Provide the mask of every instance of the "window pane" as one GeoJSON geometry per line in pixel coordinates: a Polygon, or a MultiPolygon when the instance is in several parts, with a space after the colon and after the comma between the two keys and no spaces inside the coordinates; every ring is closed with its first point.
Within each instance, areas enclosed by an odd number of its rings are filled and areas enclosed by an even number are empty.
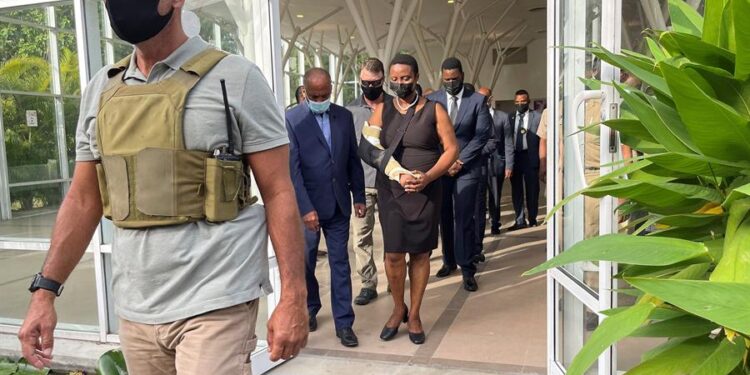
{"type": "Polygon", "coordinates": [[[54,183],[50,184],[36,184],[28,186],[10,187],[11,211],[11,218],[0,221],[0,240],[9,238],[18,239],[29,239],[46,240],[50,238],[55,218],[64,194],[63,183],[54,183]]]}
{"type": "Polygon", "coordinates": [[[54,98],[28,95],[2,95],[0,99],[2,103],[2,121],[4,129],[5,143],[8,165],[9,180],[10,184],[59,179],[60,177],[60,169],[58,163],[58,155],[54,98]]]}
{"type": "Polygon", "coordinates": [[[48,32],[43,29],[26,26],[0,21],[0,89],[33,92],[51,92],[50,75],[51,70],[48,60],[49,53],[48,32]]]}
{"type": "Polygon", "coordinates": [[[73,174],[75,162],[75,141],[77,124],[80,108],[80,98],[63,98],[64,106],[64,117],[65,125],[66,145],[65,145],[68,158],[68,162],[70,174],[71,177],[73,174]]]}
{"type": "MultiPolygon", "coordinates": [[[[597,314],[590,310],[571,293],[562,287],[558,286],[558,293],[561,312],[561,317],[562,325],[558,324],[557,360],[561,362],[563,366],[567,368],[571,363],[573,359],[590,337],[593,332],[598,326],[598,318],[597,314]]],[[[587,370],[586,374],[597,374],[597,365],[596,363],[587,370]]]]}
{"type": "Polygon", "coordinates": [[[74,6],[71,1],[68,4],[55,6],[55,12],[56,26],[61,29],[68,30],[75,30],[75,23],[74,6]]]}
{"type": "MultiPolygon", "coordinates": [[[[19,325],[25,316],[31,294],[27,290],[34,275],[40,270],[47,252],[38,251],[0,250],[0,295],[3,296],[0,305],[0,323],[19,325]]],[[[98,324],[93,255],[89,253],[84,255],[82,259],[65,284],[65,288],[61,297],[56,300],[55,305],[58,317],[58,328],[72,330],[95,331],[98,324]]]]}

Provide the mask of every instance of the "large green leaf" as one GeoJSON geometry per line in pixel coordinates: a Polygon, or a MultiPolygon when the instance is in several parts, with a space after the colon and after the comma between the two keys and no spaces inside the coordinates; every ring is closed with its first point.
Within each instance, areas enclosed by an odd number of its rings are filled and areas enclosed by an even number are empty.
{"type": "Polygon", "coordinates": [[[606,196],[613,196],[619,198],[626,198],[636,201],[652,212],[664,215],[687,213],[693,212],[702,207],[709,202],[721,202],[723,198],[717,190],[711,188],[695,185],[668,182],[629,180],[616,179],[607,184],[591,186],[583,191],[585,195],[598,198],[606,196]]]}
{"type": "Polygon", "coordinates": [[[603,61],[627,71],[656,90],[667,96],[671,96],[670,89],[666,82],[661,76],[657,70],[647,67],[638,59],[631,57],[615,54],[600,46],[590,51],[603,61]]]}
{"type": "Polygon", "coordinates": [[[747,0],[737,1],[732,2],[736,42],[736,55],[735,76],[739,79],[744,81],[750,77],[750,25],[747,18],[750,13],[750,4],[747,0]]]}
{"type": "Polygon", "coordinates": [[[750,170],[750,162],[746,161],[738,161],[732,162],[699,155],[682,153],[661,153],[663,154],[648,155],[646,159],[652,161],[654,164],[672,171],[686,173],[703,176],[735,176],[744,170],[750,170]]]}
{"type": "Polygon", "coordinates": [[[676,136],[658,115],[655,109],[634,90],[626,86],[617,84],[615,86],[620,95],[640,121],[656,141],[662,145],[668,150],[674,152],[690,152],[690,150],[681,139],[676,136]]]}
{"type": "Polygon", "coordinates": [[[678,32],[688,33],[701,38],[703,26],[703,17],[693,8],[683,0],[669,0],[669,10],[670,18],[673,29],[678,32]]]}
{"type": "Polygon", "coordinates": [[[627,372],[626,375],[660,375],[689,374],[708,358],[718,348],[718,343],[707,338],[699,337],[676,343],[676,345],[670,346],[627,372]]]}
{"type": "Polygon", "coordinates": [[[627,281],[633,286],[643,291],[691,313],[744,334],[750,334],[750,319],[748,319],[748,311],[750,311],[750,284],[723,282],[687,280],[662,280],[639,278],[628,278],[627,281]]]}
{"type": "Polygon", "coordinates": [[[750,217],[748,217],[748,211],[750,211],[750,198],[737,201],[730,208],[723,253],[722,257],[711,276],[710,281],[716,281],[750,283],[750,217]]]}
{"type": "Polygon", "coordinates": [[[628,119],[613,119],[602,122],[603,124],[619,132],[621,137],[624,134],[635,137],[640,140],[644,140],[652,142],[657,142],[642,123],[641,121],[628,119]]]}
{"type": "Polygon", "coordinates": [[[724,375],[728,374],[740,364],[744,356],[747,351],[742,340],[736,340],[736,343],[725,338],[711,355],[695,370],[690,375],[724,375]]]}
{"type": "Polygon", "coordinates": [[[710,43],[717,46],[721,46],[725,44],[723,41],[725,31],[722,29],[723,23],[724,9],[728,1],[726,0],[706,0],[704,7],[704,20],[702,38],[705,42],[710,43]]]}
{"type": "Polygon", "coordinates": [[[680,64],[680,68],[689,73],[692,72],[691,77],[695,78],[698,74],[706,84],[710,86],[710,91],[705,91],[708,95],[716,98],[734,109],[743,116],[750,117],[750,84],[736,79],[733,74],[722,69],[716,68],[706,65],[691,63],[680,64]]]}
{"type": "Polygon", "coordinates": [[[651,303],[645,303],[636,305],[615,315],[607,317],[593,333],[568,367],[567,372],[568,375],[582,375],[597,359],[599,355],[611,345],[625,337],[643,324],[656,306],[651,303]]]}
{"type": "Polygon", "coordinates": [[[694,337],[708,334],[714,329],[718,328],[717,324],[695,316],[688,315],[649,324],[641,327],[629,335],[635,337],[694,337]]]}
{"type": "Polygon", "coordinates": [[[701,227],[722,220],[723,216],[714,214],[679,214],[675,215],[665,216],[658,219],[656,223],[677,227],[685,227],[690,228],[701,227]]]}
{"type": "Polygon", "coordinates": [[[750,160],[750,127],[747,119],[742,116],[729,106],[707,95],[692,81],[690,77],[679,69],[662,61],[659,65],[673,93],[673,97],[684,123],[687,128],[693,142],[706,155],[716,158],[729,161],[750,160]]]}
{"type": "Polygon", "coordinates": [[[101,355],[97,363],[97,375],[128,375],[128,373],[124,357],[122,351],[117,349],[108,351],[101,355]]]}
{"type": "Polygon", "coordinates": [[[675,32],[663,32],[659,39],[660,44],[672,54],[681,54],[696,63],[720,68],[733,73],[735,66],[735,55],[730,51],[706,42],[695,36],[687,34],[675,32]]]}
{"type": "Polygon", "coordinates": [[[708,259],[708,249],[702,244],[678,239],[636,236],[613,234],[593,238],[579,242],[548,261],[528,271],[523,275],[530,275],[556,267],[580,261],[612,261],[620,263],[653,266],[664,266],[691,260],[701,262],[708,259]]]}
{"type": "Polygon", "coordinates": [[[695,145],[692,140],[676,109],[672,105],[668,105],[661,101],[651,96],[646,95],[645,97],[667,129],[693,152],[695,153],[699,153],[699,149],[695,145]]]}

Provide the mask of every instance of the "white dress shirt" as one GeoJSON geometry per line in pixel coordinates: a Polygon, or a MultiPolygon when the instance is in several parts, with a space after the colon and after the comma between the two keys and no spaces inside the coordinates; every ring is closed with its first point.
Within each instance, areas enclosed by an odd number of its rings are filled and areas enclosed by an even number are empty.
{"type": "MultiPolygon", "coordinates": [[[[529,129],[528,125],[530,110],[527,110],[524,114],[523,123],[519,125],[519,117],[520,113],[516,112],[514,128],[514,148],[517,143],[517,137],[519,134],[519,126],[526,130],[527,134],[529,129]]],[[[522,150],[528,150],[527,138],[524,136],[522,140],[522,150]]]]}
{"type": "MultiPolygon", "coordinates": [[[[446,92],[447,96],[447,110],[450,115],[451,111],[453,103],[452,95],[446,92]]],[[[456,103],[457,107],[456,112],[457,114],[462,101],[462,96],[464,91],[463,87],[460,92],[456,95],[457,99],[456,103]]]]}

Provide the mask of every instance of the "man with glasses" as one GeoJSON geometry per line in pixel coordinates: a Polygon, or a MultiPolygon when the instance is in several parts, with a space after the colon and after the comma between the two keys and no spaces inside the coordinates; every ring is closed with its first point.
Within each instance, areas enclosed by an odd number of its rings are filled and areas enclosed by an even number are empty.
{"type": "MultiPolygon", "coordinates": [[[[377,191],[375,187],[376,170],[362,162],[365,178],[366,212],[363,218],[354,217],[352,221],[355,240],[354,250],[356,257],[356,267],[361,279],[362,287],[358,296],[353,300],[356,305],[366,305],[377,297],[377,269],[374,259],[373,234],[375,223],[375,207],[377,203],[377,191]]],[[[391,100],[391,96],[383,91],[384,75],[384,65],[378,58],[369,58],[363,63],[360,73],[360,79],[362,94],[349,104],[346,108],[352,112],[356,132],[357,140],[360,140],[363,125],[370,117],[375,107],[387,100],[391,100]]]]}

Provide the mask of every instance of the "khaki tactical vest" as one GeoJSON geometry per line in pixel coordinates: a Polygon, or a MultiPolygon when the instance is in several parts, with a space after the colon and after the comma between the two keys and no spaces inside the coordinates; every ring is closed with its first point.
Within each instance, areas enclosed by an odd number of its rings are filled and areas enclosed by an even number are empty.
{"type": "Polygon", "coordinates": [[[242,208],[257,201],[250,193],[250,171],[241,160],[221,160],[208,151],[186,150],[183,136],[183,118],[186,99],[190,91],[201,78],[226,56],[225,52],[210,48],[192,58],[170,77],[153,84],[126,85],[122,78],[129,64],[130,56],[119,62],[108,73],[110,80],[101,95],[96,124],[98,146],[102,161],[97,167],[99,185],[105,216],[120,228],[143,228],[172,225],[202,220],[220,222],[234,219],[242,208]]]}

